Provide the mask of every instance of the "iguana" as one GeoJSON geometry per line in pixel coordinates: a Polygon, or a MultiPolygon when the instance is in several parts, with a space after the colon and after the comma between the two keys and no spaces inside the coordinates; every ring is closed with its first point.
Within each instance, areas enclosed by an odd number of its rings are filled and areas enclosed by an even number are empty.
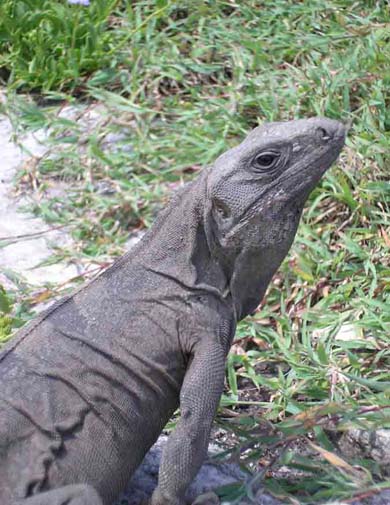
{"type": "Polygon", "coordinates": [[[97,278],[38,317],[9,342],[0,355],[0,505],[109,505],[119,494],[176,409],[180,407],[181,416],[165,448],[160,468],[158,485],[149,502],[153,505],[181,505],[185,503],[185,490],[198,470],[206,453],[210,430],[224,384],[225,359],[234,336],[236,323],[257,308],[274,273],[287,253],[294,238],[305,200],[323,174],[337,158],[345,139],[345,127],[339,122],[323,118],[274,123],[255,128],[242,143],[223,154],[196,179],[179,191],[140,243],[97,278]]]}

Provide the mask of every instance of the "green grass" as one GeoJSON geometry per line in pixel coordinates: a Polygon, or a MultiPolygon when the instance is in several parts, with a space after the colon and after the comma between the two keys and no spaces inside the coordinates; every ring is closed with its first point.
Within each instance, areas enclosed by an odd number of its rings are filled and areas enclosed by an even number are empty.
{"type": "MultiPolygon", "coordinates": [[[[7,82],[9,100],[6,110],[18,132],[50,126],[49,153],[27,166],[21,174],[20,185],[39,187],[40,199],[33,209],[50,223],[67,224],[75,240],[75,250],[61,251],[62,258],[76,257],[101,265],[120,252],[133,229],[148,227],[173,190],[243,136],[259,122],[320,115],[351,121],[352,127],[341,159],[310,197],[293,249],[272,283],[265,301],[255,315],[239,326],[236,344],[227,364],[228,387],[217,422],[232,435],[234,453],[247,446],[241,462],[259,471],[257,478],[270,490],[293,503],[315,503],[373,492],[388,483],[384,465],[365,456],[345,457],[344,467],[335,457],[339,436],[351,427],[375,428],[389,426],[390,240],[390,206],[389,161],[390,9],[385,1],[268,1],[114,2],[92,1],[90,7],[72,6],[64,2],[5,1],[0,8],[0,73],[7,82]],[[58,113],[65,104],[79,105],[84,126],[58,113]],[[68,182],[66,197],[45,198],[46,190],[59,180],[68,182]],[[105,140],[109,134],[121,134],[120,150],[107,149],[105,140]],[[285,477],[279,472],[283,464],[302,473],[285,477]],[[100,118],[93,128],[85,117],[98,109],[100,118]],[[36,101],[19,93],[31,90],[36,101]],[[36,99],[46,107],[37,108],[36,99]]],[[[34,304],[35,292],[21,290],[16,296],[14,308],[34,304]]],[[[249,490],[230,488],[223,491],[238,496],[249,490]]],[[[59,294],[55,286],[47,295],[59,294]]]]}

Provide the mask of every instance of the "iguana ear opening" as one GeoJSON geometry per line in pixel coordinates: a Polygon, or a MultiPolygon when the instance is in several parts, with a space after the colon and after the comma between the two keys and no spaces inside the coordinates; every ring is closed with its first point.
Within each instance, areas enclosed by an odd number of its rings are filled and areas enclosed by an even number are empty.
{"type": "Polygon", "coordinates": [[[215,233],[219,243],[220,243],[228,231],[232,228],[234,221],[234,217],[231,209],[229,205],[222,200],[218,198],[212,198],[211,209],[212,219],[214,223],[215,233]]]}
{"type": "Polygon", "coordinates": [[[204,208],[203,223],[203,227],[207,244],[209,250],[211,255],[215,253],[217,245],[216,237],[215,233],[217,228],[215,223],[214,214],[215,210],[213,207],[213,202],[206,197],[205,202],[204,208]]]}
{"type": "Polygon", "coordinates": [[[221,200],[217,198],[214,198],[212,202],[212,209],[214,218],[221,221],[230,218],[231,214],[231,211],[228,205],[221,200]]]}
{"type": "Polygon", "coordinates": [[[221,200],[213,197],[207,204],[205,208],[205,214],[204,223],[206,236],[210,251],[215,254],[219,255],[222,244],[221,243],[224,237],[231,227],[233,219],[231,211],[228,205],[221,200]]]}

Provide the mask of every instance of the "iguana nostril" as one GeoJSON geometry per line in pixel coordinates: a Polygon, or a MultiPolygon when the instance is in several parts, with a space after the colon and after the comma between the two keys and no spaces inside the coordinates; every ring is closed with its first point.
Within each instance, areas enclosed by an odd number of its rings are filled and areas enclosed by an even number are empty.
{"type": "Polygon", "coordinates": [[[317,135],[321,140],[326,141],[330,140],[331,138],[331,136],[326,129],[322,127],[318,127],[317,130],[317,135]]]}

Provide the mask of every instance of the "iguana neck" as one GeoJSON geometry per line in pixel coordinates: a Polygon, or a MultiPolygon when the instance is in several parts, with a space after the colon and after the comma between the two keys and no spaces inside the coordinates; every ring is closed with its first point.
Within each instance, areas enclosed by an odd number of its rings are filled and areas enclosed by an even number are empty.
{"type": "Polygon", "coordinates": [[[195,290],[200,289],[209,290],[221,296],[225,295],[229,281],[216,258],[211,255],[204,228],[204,212],[206,197],[206,183],[207,169],[205,169],[200,177],[180,190],[167,207],[160,215],[142,242],[141,247],[136,253],[145,267],[152,269],[178,282],[182,285],[195,290]]]}

